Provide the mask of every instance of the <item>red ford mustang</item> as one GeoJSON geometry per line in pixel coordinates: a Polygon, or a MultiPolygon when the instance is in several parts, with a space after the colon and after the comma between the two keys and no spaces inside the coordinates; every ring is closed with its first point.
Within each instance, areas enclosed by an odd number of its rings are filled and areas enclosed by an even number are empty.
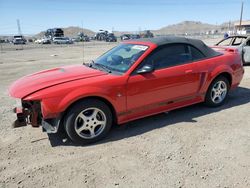
{"type": "Polygon", "coordinates": [[[215,107],[223,104],[228,94],[229,90],[238,86],[243,76],[244,71],[239,53],[235,49],[225,48],[212,49],[207,46],[200,40],[189,39],[180,37],[166,37],[162,38],[142,39],[122,43],[109,51],[88,65],[82,65],[68,66],[47,70],[23,77],[12,84],[9,89],[10,95],[19,101],[20,106],[14,109],[17,114],[17,119],[13,125],[16,127],[24,126],[30,124],[34,127],[42,126],[44,131],[51,133],[56,133],[60,129],[64,129],[69,137],[75,142],[88,143],[96,142],[105,136],[108,132],[113,124],[121,124],[136,119],[190,105],[196,103],[205,102],[207,105],[215,107]]]}

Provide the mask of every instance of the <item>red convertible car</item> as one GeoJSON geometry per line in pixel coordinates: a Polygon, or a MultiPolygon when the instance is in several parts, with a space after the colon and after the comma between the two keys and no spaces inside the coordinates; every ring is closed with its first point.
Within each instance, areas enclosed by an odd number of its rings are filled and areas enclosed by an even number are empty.
{"type": "Polygon", "coordinates": [[[44,71],[23,77],[12,84],[9,89],[10,95],[18,100],[19,104],[14,110],[17,115],[17,119],[13,125],[18,127],[30,124],[35,127],[42,125],[44,131],[51,133],[57,133],[59,128],[65,130],[68,136],[75,142],[90,143],[98,141],[108,133],[113,124],[120,124],[151,115],[202,102],[212,107],[216,107],[224,103],[230,89],[236,88],[242,79],[244,71],[239,53],[236,49],[220,47],[213,49],[205,45],[202,41],[198,40],[179,37],[165,37],[159,38],[142,39],[121,43],[91,63],[86,65],[67,66],[44,71]]]}

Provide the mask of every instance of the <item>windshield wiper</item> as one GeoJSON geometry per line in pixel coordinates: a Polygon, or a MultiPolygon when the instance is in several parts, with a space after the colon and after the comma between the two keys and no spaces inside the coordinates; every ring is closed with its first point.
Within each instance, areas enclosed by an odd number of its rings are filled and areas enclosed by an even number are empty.
{"type": "Polygon", "coordinates": [[[105,70],[109,73],[113,73],[112,72],[109,67],[106,66],[102,64],[96,63],[94,64],[93,65],[93,66],[97,66],[98,68],[98,66],[105,70]]]}
{"type": "Polygon", "coordinates": [[[90,60],[92,61],[89,63],[84,63],[82,64],[88,67],[90,67],[96,69],[96,67],[94,67],[94,60],[90,60]]]}
{"type": "Polygon", "coordinates": [[[91,68],[95,62],[93,61],[95,60],[91,60],[91,64],[90,62],[89,65],[91,68]]]}

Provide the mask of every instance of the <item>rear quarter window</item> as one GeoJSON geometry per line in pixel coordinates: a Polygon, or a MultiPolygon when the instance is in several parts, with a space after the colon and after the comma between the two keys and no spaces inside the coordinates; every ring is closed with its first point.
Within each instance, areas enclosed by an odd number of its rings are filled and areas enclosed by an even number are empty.
{"type": "Polygon", "coordinates": [[[194,47],[190,46],[190,50],[192,55],[192,60],[195,61],[202,59],[206,58],[205,57],[205,55],[199,50],[194,47]]]}

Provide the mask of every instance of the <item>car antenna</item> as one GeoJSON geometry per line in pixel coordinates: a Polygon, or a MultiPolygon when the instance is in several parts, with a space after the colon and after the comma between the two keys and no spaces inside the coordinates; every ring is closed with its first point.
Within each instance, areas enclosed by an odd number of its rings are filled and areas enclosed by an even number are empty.
{"type": "MultiPolygon", "coordinates": [[[[82,53],[83,61],[83,66],[85,64],[84,57],[84,37],[85,36],[83,36],[81,40],[82,40],[82,45],[83,49],[82,51],[83,55],[82,53]]],[[[83,35],[84,35],[83,28],[83,21],[81,21],[82,29],[82,31],[83,35]]]]}

